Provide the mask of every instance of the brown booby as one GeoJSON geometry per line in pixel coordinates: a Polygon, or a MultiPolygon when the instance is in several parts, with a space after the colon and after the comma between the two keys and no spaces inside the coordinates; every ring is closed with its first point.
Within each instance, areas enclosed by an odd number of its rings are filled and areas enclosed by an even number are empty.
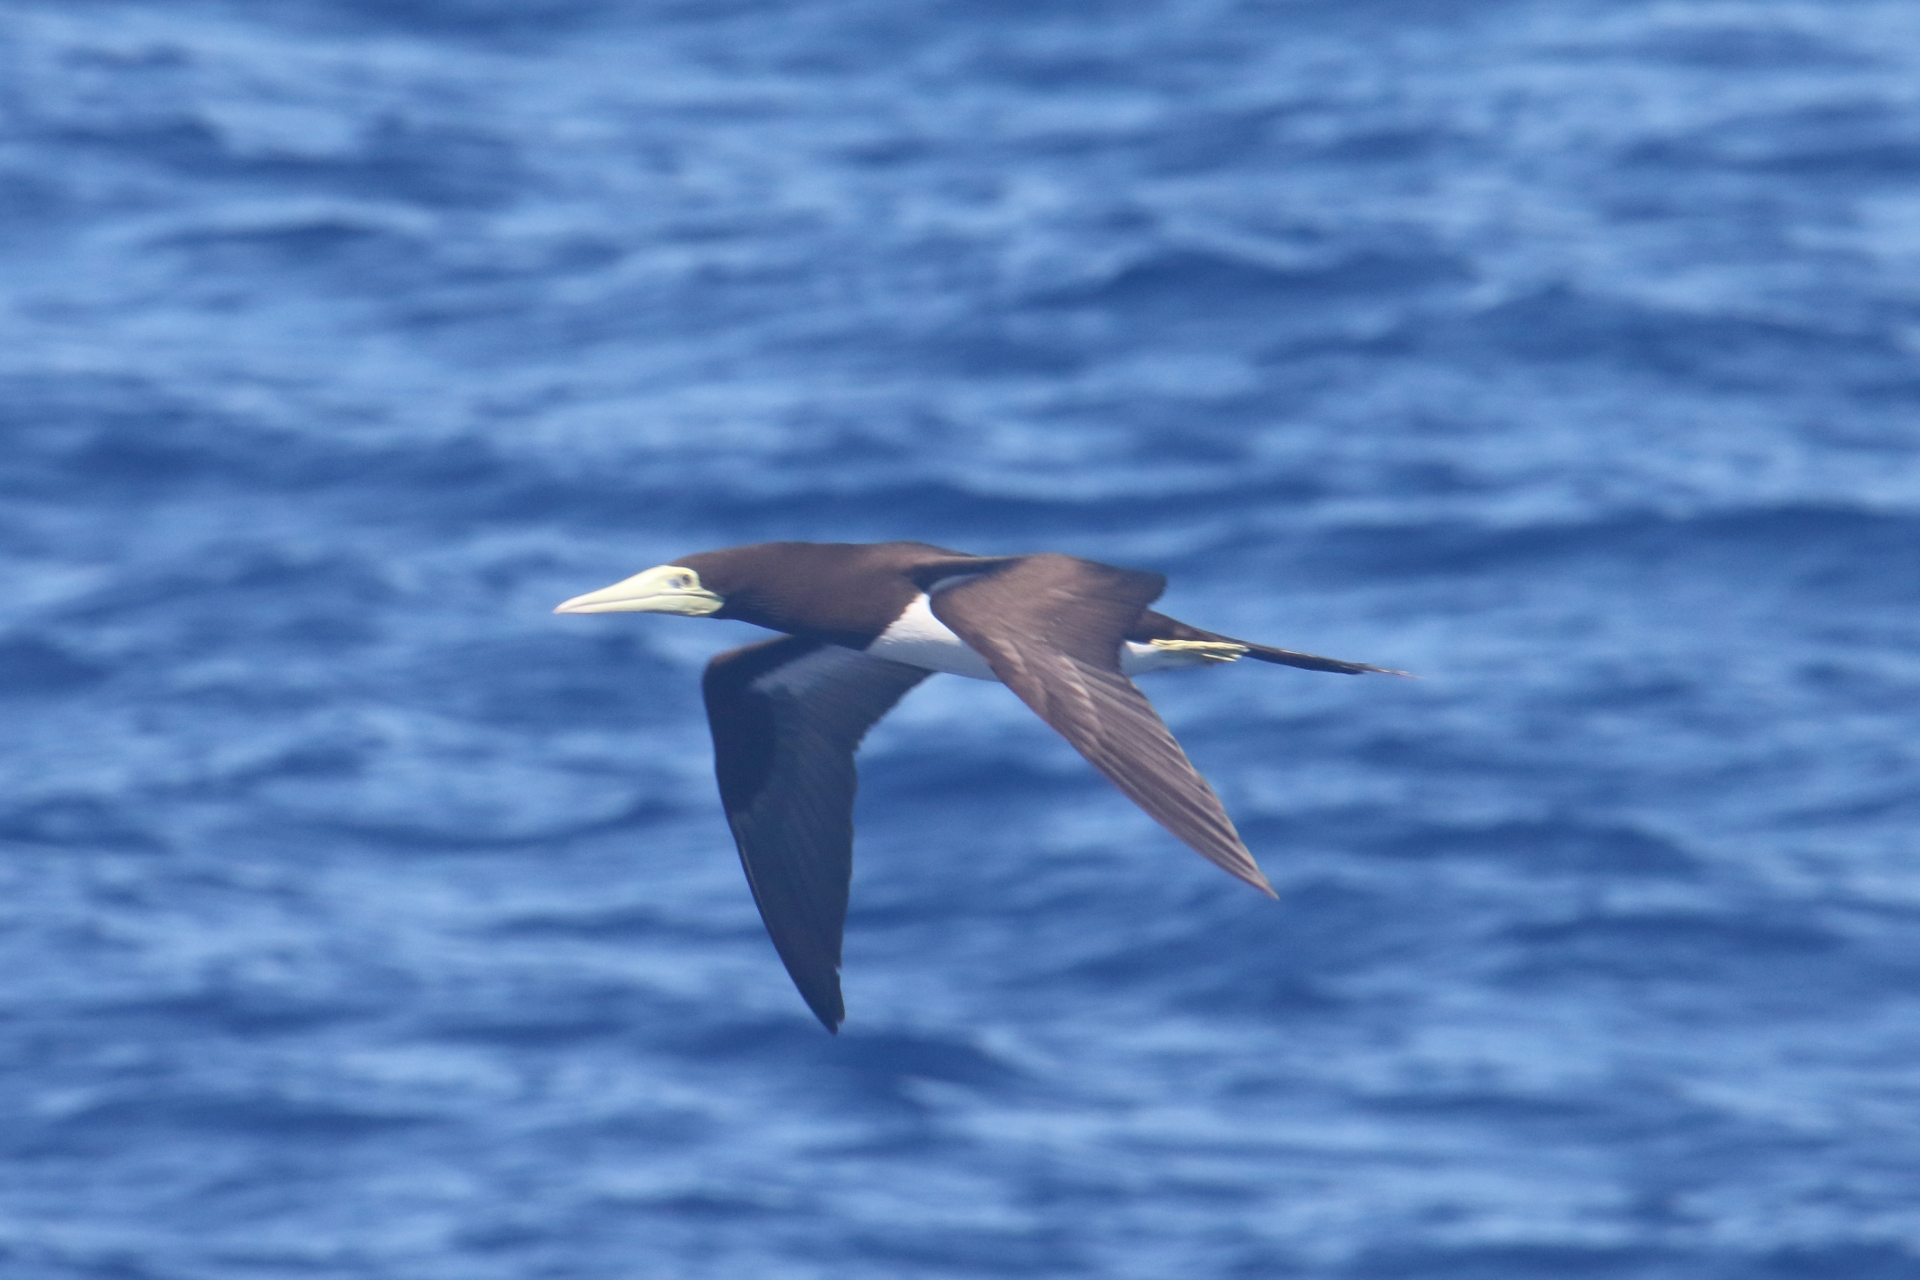
{"type": "Polygon", "coordinates": [[[1146,608],[1164,589],[1166,577],[1055,553],[981,557],[914,542],[847,544],[775,542],[693,554],[563,602],[555,613],[647,612],[741,620],[786,634],[713,657],[703,679],[720,793],[752,892],[777,951],[808,1006],[831,1032],[845,1017],[838,972],[850,880],[856,749],[867,731],[910,689],[935,671],[1004,683],[1142,809],[1201,855],[1265,893],[1273,891],[1214,794],[1130,677],[1148,671],[1229,663],[1243,658],[1341,674],[1406,673],[1246,642],[1196,628],[1146,608]]]}

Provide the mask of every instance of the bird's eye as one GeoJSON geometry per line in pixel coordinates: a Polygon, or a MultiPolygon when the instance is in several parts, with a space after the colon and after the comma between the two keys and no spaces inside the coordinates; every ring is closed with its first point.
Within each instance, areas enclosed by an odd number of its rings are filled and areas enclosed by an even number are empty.
{"type": "Polygon", "coordinates": [[[676,589],[686,589],[692,587],[694,580],[690,575],[684,574],[674,575],[669,584],[676,589]]]}

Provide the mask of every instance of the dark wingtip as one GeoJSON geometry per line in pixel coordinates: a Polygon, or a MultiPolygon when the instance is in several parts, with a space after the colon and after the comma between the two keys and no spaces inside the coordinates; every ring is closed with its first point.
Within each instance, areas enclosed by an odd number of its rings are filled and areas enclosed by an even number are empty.
{"type": "Polygon", "coordinates": [[[819,995],[802,990],[801,994],[816,1017],[831,1034],[837,1035],[846,1015],[843,1001],[836,982],[833,991],[819,995]]]}

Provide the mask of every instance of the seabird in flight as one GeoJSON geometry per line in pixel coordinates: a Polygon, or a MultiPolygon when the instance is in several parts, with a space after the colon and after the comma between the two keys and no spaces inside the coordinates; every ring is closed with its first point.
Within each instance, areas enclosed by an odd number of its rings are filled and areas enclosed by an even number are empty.
{"type": "Polygon", "coordinates": [[[1263,892],[1273,892],[1219,802],[1130,676],[1151,671],[1231,662],[1244,658],[1340,674],[1405,673],[1246,642],[1199,629],[1146,608],[1164,591],[1165,576],[1053,553],[983,558],[916,542],[845,544],[775,542],[693,554],[559,604],[555,613],[650,612],[740,620],[786,634],[713,657],[702,680],[721,798],[754,896],[774,945],[805,1001],[827,1029],[835,1032],[845,1015],[838,974],[850,879],[856,749],[867,731],[910,689],[935,671],[1004,683],[1142,809],[1201,855],[1263,892]]]}

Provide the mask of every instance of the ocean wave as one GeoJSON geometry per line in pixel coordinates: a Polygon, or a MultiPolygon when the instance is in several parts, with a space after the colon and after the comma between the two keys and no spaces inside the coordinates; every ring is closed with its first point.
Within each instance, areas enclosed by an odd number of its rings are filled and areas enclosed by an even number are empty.
{"type": "Polygon", "coordinates": [[[1905,1275],[1920,1252],[1904,1181],[1913,913],[1916,471],[1911,5],[1460,4],[1016,6],[445,0],[63,5],[27,0],[0,34],[0,316],[0,707],[0,959],[6,964],[2,1146],[27,1174],[0,1188],[0,1256],[35,1276],[899,1275],[1905,1275]],[[874,732],[864,756],[842,1037],[818,1031],[765,938],[715,796],[698,672],[752,628],[651,617],[553,618],[554,602],[689,551],[774,538],[931,541],[977,552],[1060,550],[1169,574],[1166,610],[1228,634],[1415,669],[1421,680],[1347,679],[1247,664],[1144,683],[1275,881],[1278,904],[1224,878],[1142,815],[1003,688],[931,679],[874,732]]]}

